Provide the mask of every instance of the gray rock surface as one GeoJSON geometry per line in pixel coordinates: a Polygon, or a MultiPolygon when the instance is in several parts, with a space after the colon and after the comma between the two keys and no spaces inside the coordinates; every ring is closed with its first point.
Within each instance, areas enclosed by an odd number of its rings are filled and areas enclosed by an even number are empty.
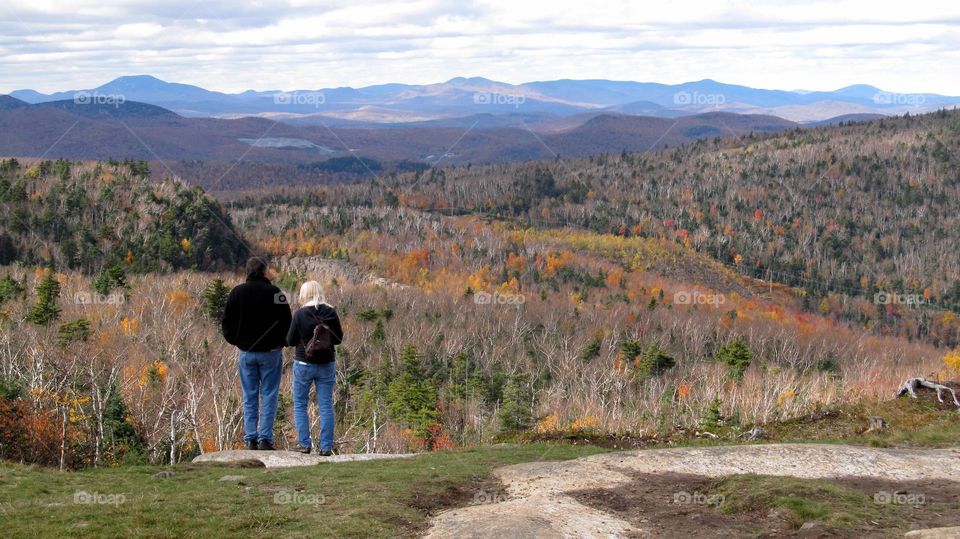
{"type": "Polygon", "coordinates": [[[229,463],[248,461],[259,461],[267,468],[279,468],[303,466],[310,466],[327,463],[336,463],[396,458],[409,458],[415,456],[414,454],[385,454],[381,453],[367,454],[343,454],[324,457],[314,454],[308,455],[292,451],[262,451],[240,450],[228,450],[202,454],[193,459],[194,463],[214,462],[229,463]]]}
{"type": "MultiPolygon", "coordinates": [[[[437,539],[468,537],[615,537],[643,535],[646,530],[639,530],[617,517],[583,505],[566,494],[573,491],[595,488],[612,488],[631,482],[633,474],[676,472],[714,477],[749,473],[814,478],[860,476],[894,480],[934,478],[960,481],[960,449],[913,450],[818,444],[770,444],[759,445],[643,450],[601,454],[565,462],[533,462],[497,468],[494,473],[506,487],[509,499],[502,503],[475,505],[444,512],[435,517],[426,537],[437,539]],[[495,530],[493,536],[485,530],[495,530]]],[[[922,538],[959,537],[960,535],[929,535],[922,538]]]]}
{"type": "Polygon", "coordinates": [[[960,539],[960,526],[955,527],[950,527],[934,528],[918,530],[914,530],[906,533],[905,537],[909,539],[960,539]]]}
{"type": "Polygon", "coordinates": [[[246,478],[246,476],[240,475],[227,475],[220,478],[219,481],[226,482],[236,482],[238,483],[244,481],[246,478]]]}

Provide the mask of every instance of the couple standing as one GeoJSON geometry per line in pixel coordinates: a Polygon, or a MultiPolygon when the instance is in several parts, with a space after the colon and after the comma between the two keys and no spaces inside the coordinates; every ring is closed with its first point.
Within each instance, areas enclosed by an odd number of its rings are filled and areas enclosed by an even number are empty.
{"type": "Polygon", "coordinates": [[[301,453],[310,453],[312,446],[308,410],[310,388],[315,385],[320,419],[320,456],[329,456],[333,452],[335,419],[332,400],[336,375],[335,346],[341,343],[343,336],[340,321],[335,309],[326,303],[322,286],[317,281],[306,281],[300,288],[299,299],[300,308],[292,315],[285,294],[269,280],[267,263],[253,256],[246,265],[247,280],[233,289],[229,295],[222,320],[222,329],[225,340],[239,349],[238,366],[243,395],[244,439],[248,450],[273,450],[273,432],[283,361],[282,348],[286,346],[296,346],[293,364],[293,385],[294,419],[301,453]]]}

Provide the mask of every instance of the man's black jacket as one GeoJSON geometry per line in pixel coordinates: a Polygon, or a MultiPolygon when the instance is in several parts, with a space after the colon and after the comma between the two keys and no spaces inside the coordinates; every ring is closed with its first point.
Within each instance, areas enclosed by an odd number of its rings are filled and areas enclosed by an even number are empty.
{"type": "Polygon", "coordinates": [[[228,297],[222,321],[222,331],[226,341],[244,351],[259,352],[275,350],[284,346],[286,337],[291,321],[291,312],[286,298],[279,288],[275,286],[266,277],[250,276],[246,282],[235,287],[228,297]]]}

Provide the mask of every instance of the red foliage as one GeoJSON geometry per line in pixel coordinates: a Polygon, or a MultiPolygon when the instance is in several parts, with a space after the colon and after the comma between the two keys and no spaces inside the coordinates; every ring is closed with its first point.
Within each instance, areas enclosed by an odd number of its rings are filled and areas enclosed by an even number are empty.
{"type": "Polygon", "coordinates": [[[455,448],[456,444],[451,438],[448,431],[445,430],[441,424],[437,423],[427,428],[427,432],[425,438],[426,446],[432,451],[438,451],[451,450],[455,448]]]}
{"type": "MultiPolygon", "coordinates": [[[[22,400],[8,401],[0,398],[0,459],[18,462],[51,466],[58,466],[60,462],[61,434],[61,421],[52,414],[35,410],[30,402],[22,400]]],[[[67,451],[67,466],[74,467],[80,463],[73,456],[72,445],[68,442],[67,451]]],[[[68,429],[68,440],[70,439],[72,429],[68,429]]]]}

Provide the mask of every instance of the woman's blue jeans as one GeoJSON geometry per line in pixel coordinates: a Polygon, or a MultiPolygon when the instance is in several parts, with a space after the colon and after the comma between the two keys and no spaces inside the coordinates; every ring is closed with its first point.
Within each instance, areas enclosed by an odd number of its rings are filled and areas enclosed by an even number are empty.
{"type": "Polygon", "coordinates": [[[334,445],[334,432],[335,418],[333,406],[333,393],[336,377],[336,361],[323,364],[309,364],[295,360],[293,366],[293,385],[294,419],[299,443],[302,447],[307,448],[312,446],[308,410],[309,397],[311,387],[315,385],[316,390],[320,424],[320,430],[319,445],[321,450],[332,450],[334,445]]]}

